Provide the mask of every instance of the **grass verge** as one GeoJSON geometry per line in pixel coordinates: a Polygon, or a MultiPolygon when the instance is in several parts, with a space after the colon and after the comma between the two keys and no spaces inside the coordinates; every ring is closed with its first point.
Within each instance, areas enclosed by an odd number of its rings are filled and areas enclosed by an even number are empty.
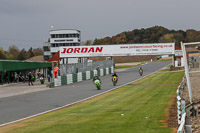
{"type": "Polygon", "coordinates": [[[53,112],[42,115],[31,119],[26,120],[6,126],[0,128],[1,133],[44,133],[111,133],[131,133],[135,132],[140,133],[168,133],[172,132],[172,129],[168,128],[164,122],[161,121],[166,120],[166,109],[168,108],[170,100],[175,95],[178,84],[180,83],[184,72],[167,72],[165,73],[157,73],[143,79],[137,82],[130,84],[108,93],[83,102],[70,107],[53,112]]]}

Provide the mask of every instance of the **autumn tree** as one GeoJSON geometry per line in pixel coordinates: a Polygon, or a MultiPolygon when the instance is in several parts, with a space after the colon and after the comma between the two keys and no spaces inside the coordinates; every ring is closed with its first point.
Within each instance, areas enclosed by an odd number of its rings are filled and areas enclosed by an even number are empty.
{"type": "Polygon", "coordinates": [[[88,45],[86,46],[91,45],[92,45],[92,40],[88,40],[84,42],[84,45],[88,45]]]}
{"type": "Polygon", "coordinates": [[[187,30],[186,33],[186,41],[189,42],[200,42],[200,31],[192,30],[187,30]]]}
{"type": "Polygon", "coordinates": [[[34,56],[32,49],[32,48],[31,46],[27,53],[28,57],[27,55],[27,59],[28,59],[34,56]]]}
{"type": "Polygon", "coordinates": [[[0,59],[6,59],[6,57],[5,52],[3,48],[0,48],[0,59]]]}
{"type": "Polygon", "coordinates": [[[18,49],[19,48],[14,45],[10,45],[12,46],[9,46],[8,50],[9,56],[11,59],[16,60],[18,57],[20,50],[18,49]]]}
{"type": "Polygon", "coordinates": [[[17,60],[26,60],[27,59],[26,56],[27,58],[27,53],[25,49],[22,49],[19,54],[17,58],[17,60]]]}
{"type": "Polygon", "coordinates": [[[34,56],[36,56],[43,55],[43,51],[42,48],[37,48],[32,50],[34,56]]]}

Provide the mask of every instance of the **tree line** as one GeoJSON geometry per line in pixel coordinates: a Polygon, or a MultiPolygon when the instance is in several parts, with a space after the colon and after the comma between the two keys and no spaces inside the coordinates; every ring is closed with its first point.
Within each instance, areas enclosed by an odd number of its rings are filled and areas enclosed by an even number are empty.
{"type": "Polygon", "coordinates": [[[176,45],[180,47],[180,42],[199,42],[200,40],[200,31],[192,30],[194,29],[189,29],[185,31],[181,30],[170,30],[161,26],[156,26],[152,27],[144,29],[145,28],[139,29],[135,29],[131,31],[126,31],[111,37],[107,37],[99,39],[95,39],[94,41],[90,40],[85,41],[85,45],[95,45],[114,44],[124,44],[143,43],[172,43],[172,41],[176,45]]]}
{"type": "Polygon", "coordinates": [[[7,60],[25,60],[35,56],[42,55],[43,55],[43,50],[40,48],[33,49],[32,47],[28,50],[27,51],[23,48],[24,49],[19,50],[19,48],[14,45],[10,45],[12,46],[9,46],[8,50],[6,51],[2,48],[0,48],[0,59],[7,60]]]}

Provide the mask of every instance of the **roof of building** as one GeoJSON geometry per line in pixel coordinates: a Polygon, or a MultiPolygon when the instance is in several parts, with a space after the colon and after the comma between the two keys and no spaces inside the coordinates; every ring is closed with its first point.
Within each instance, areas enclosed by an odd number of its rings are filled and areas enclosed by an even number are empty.
{"type": "Polygon", "coordinates": [[[175,45],[175,50],[182,50],[179,46],[175,45]]]}
{"type": "Polygon", "coordinates": [[[48,59],[48,62],[58,62],[60,57],[59,52],[58,50],[58,52],[54,54],[51,58],[48,59]]]}
{"type": "Polygon", "coordinates": [[[24,70],[32,69],[45,68],[51,68],[52,64],[48,62],[38,62],[28,61],[12,60],[0,60],[0,71],[9,71],[24,70]]]}
{"type": "Polygon", "coordinates": [[[43,55],[39,55],[41,56],[35,56],[26,60],[27,61],[34,61],[41,62],[45,62],[43,55]]]}
{"type": "Polygon", "coordinates": [[[74,29],[56,29],[54,30],[50,30],[50,32],[52,31],[56,31],[69,30],[75,30],[79,32],[80,32],[80,30],[74,29]]]}

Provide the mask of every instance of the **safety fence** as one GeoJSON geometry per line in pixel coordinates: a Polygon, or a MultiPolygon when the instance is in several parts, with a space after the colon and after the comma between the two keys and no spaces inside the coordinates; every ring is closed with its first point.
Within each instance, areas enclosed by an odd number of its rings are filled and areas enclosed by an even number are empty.
{"type": "Polygon", "coordinates": [[[78,63],[72,64],[60,64],[60,75],[64,75],[68,74],[77,73],[89,71],[101,69],[108,68],[112,67],[114,65],[114,61],[112,60],[104,60],[106,61],[101,61],[95,62],[97,61],[89,62],[78,63]]]}
{"type": "Polygon", "coordinates": [[[99,76],[104,76],[110,74],[114,72],[114,68],[112,65],[112,67],[101,69],[88,71],[75,73],[69,74],[64,74],[54,79],[54,86],[62,86],[73,83],[78,82],[85,80],[88,80],[93,78],[95,74],[96,75],[97,74],[99,76]]]}
{"type": "Polygon", "coordinates": [[[185,77],[183,77],[183,79],[179,86],[178,85],[177,94],[177,114],[179,129],[178,127],[177,133],[185,133],[185,129],[186,113],[186,108],[189,106],[185,106],[185,101],[181,99],[183,92],[184,87],[185,89],[186,80],[185,82],[185,77]]]}

